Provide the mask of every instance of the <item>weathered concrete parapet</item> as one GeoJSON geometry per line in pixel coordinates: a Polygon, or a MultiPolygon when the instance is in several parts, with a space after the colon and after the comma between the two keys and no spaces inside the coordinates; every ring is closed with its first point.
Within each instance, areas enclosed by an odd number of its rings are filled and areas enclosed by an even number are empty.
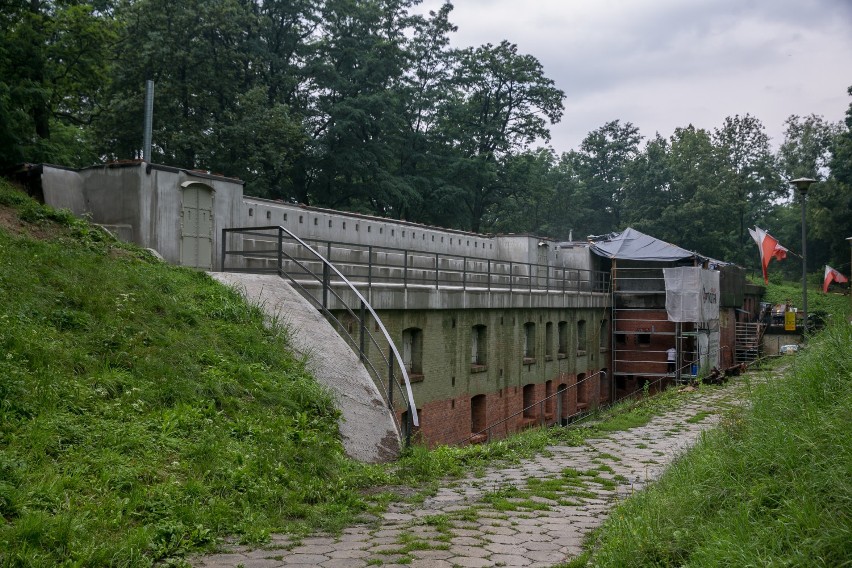
{"type": "MultiPolygon", "coordinates": [[[[437,288],[429,286],[381,284],[375,284],[368,289],[360,289],[375,310],[403,310],[482,309],[545,308],[608,308],[611,304],[611,297],[610,293],[590,292],[564,292],[539,290],[523,290],[516,291],[445,287],[437,288]]],[[[347,287],[332,285],[337,293],[347,305],[357,305],[357,299],[347,287]]],[[[302,286],[316,297],[322,297],[322,286],[316,282],[301,282],[302,286]]],[[[332,293],[329,297],[329,309],[344,309],[332,293]]]]}
{"type": "Polygon", "coordinates": [[[339,428],[344,447],[349,456],[360,461],[373,463],[392,460],[397,457],[401,448],[401,438],[392,414],[366,369],[345,341],[319,312],[284,280],[272,275],[213,273],[214,278],[239,290],[250,301],[260,306],[269,316],[283,320],[292,332],[291,345],[296,352],[306,357],[308,367],[319,382],[332,392],[343,415],[339,428]]]}

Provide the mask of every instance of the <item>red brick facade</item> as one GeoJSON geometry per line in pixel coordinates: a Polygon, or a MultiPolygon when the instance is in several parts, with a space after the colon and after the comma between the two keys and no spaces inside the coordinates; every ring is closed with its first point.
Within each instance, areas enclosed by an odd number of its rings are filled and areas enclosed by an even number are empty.
{"type": "MultiPolygon", "coordinates": [[[[550,425],[558,423],[566,424],[578,414],[592,409],[598,404],[609,400],[609,389],[606,385],[610,379],[600,380],[605,375],[592,371],[579,375],[589,377],[578,386],[576,375],[563,373],[544,383],[534,383],[525,386],[531,389],[531,399],[534,404],[524,412],[524,386],[512,386],[478,396],[484,397],[484,410],[481,401],[472,407],[473,397],[467,394],[454,398],[427,403],[419,410],[420,426],[414,429],[413,440],[431,447],[443,444],[456,444],[499,439],[528,427],[543,424],[550,425]],[[481,423],[484,419],[486,434],[470,440],[475,434],[473,423],[475,419],[481,423]],[[548,393],[553,395],[547,400],[548,393]]],[[[404,421],[405,413],[398,413],[399,420],[404,421]]]]}

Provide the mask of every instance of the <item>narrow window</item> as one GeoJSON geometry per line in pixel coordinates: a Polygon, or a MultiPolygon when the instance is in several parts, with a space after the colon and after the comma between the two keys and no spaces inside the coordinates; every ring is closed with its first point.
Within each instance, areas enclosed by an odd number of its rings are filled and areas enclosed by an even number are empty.
{"type": "Polygon", "coordinates": [[[579,320],[577,324],[577,350],[578,354],[585,354],[586,349],[587,345],[586,328],[586,324],[585,320],[579,320]]]}
{"type": "Polygon", "coordinates": [[[585,373],[581,373],[577,375],[577,407],[578,411],[582,411],[588,408],[588,387],[585,373]]]}
{"type": "Polygon", "coordinates": [[[418,328],[408,328],[403,331],[403,351],[402,356],[405,367],[411,378],[412,375],[419,375],[422,380],[422,330],[418,328]]]}
{"type": "Polygon", "coordinates": [[[531,363],[535,362],[535,323],[529,322],[524,325],[524,363],[531,363]]]}
{"type": "Polygon", "coordinates": [[[600,331],[599,346],[601,351],[606,350],[609,344],[608,320],[602,320],[600,326],[600,331]]]}
{"type": "Polygon", "coordinates": [[[481,394],[473,397],[471,400],[471,430],[474,434],[482,432],[487,429],[487,403],[485,394],[481,394]]]}
{"type": "Polygon", "coordinates": [[[477,325],[472,328],[471,335],[471,370],[475,372],[484,371],[486,366],[487,338],[487,329],[485,325],[477,325]]]}
{"type": "Polygon", "coordinates": [[[548,418],[552,418],[554,409],[554,402],[553,381],[548,379],[545,384],[545,413],[548,418]]]}
{"type": "Polygon", "coordinates": [[[567,357],[568,349],[568,323],[565,321],[560,321],[558,324],[558,357],[563,358],[567,357]]]}
{"type": "Polygon", "coordinates": [[[545,329],[545,360],[549,361],[553,359],[553,327],[554,327],[552,322],[547,322],[545,329]]]}
{"type": "Polygon", "coordinates": [[[536,415],[537,406],[535,403],[535,384],[528,384],[523,387],[523,418],[534,418],[536,415]]]}

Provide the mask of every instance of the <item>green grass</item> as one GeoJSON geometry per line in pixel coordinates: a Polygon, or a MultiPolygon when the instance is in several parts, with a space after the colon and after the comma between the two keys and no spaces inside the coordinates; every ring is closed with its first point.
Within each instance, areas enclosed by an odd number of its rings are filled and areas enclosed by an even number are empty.
{"type": "Polygon", "coordinates": [[[592,548],[591,566],[628,566],[852,566],[852,438],[849,431],[852,417],[852,330],[848,324],[837,322],[811,341],[786,375],[754,389],[751,409],[730,411],[720,427],[704,436],[698,446],[673,465],[657,484],[631,498],[612,512],[592,548]]]}
{"type": "MultiPolygon", "coordinates": [[[[824,312],[832,315],[833,318],[840,318],[849,313],[850,305],[849,293],[843,294],[838,291],[832,291],[827,294],[822,292],[822,286],[823,274],[821,273],[808,275],[808,308],[810,313],[824,312]]],[[[774,304],[784,304],[788,299],[792,301],[793,306],[802,307],[802,289],[800,280],[793,282],[772,278],[766,288],[763,301],[774,304]]],[[[758,283],[763,285],[762,278],[758,283]]]]}
{"type": "Polygon", "coordinates": [[[652,396],[642,395],[637,399],[625,399],[593,415],[589,430],[603,434],[625,430],[646,425],[652,419],[680,405],[684,399],[697,395],[697,392],[684,392],[674,388],[670,388],[652,396]]]}
{"type": "Polygon", "coordinates": [[[143,566],[208,545],[224,534],[238,534],[245,540],[261,540],[272,530],[338,526],[364,507],[355,486],[369,483],[369,472],[345,458],[337,436],[338,413],[329,397],[290,354],[284,328],[264,326],[262,313],[203,273],[167,266],[136,247],[120,244],[96,227],[40,205],[0,181],[0,203],[11,216],[10,230],[0,229],[0,543],[1,565],[53,566],[57,564],[143,566]]]}

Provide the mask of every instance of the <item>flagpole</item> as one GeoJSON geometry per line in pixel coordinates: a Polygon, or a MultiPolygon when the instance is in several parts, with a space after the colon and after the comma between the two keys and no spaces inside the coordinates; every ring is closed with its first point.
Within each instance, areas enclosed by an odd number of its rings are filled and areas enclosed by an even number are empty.
{"type": "Polygon", "coordinates": [[[816,180],[802,177],[791,181],[798,191],[801,201],[802,223],[802,283],[803,305],[803,319],[802,340],[803,344],[806,340],[808,325],[807,285],[807,257],[806,253],[807,249],[806,240],[806,198],[808,189],[816,180]]]}

